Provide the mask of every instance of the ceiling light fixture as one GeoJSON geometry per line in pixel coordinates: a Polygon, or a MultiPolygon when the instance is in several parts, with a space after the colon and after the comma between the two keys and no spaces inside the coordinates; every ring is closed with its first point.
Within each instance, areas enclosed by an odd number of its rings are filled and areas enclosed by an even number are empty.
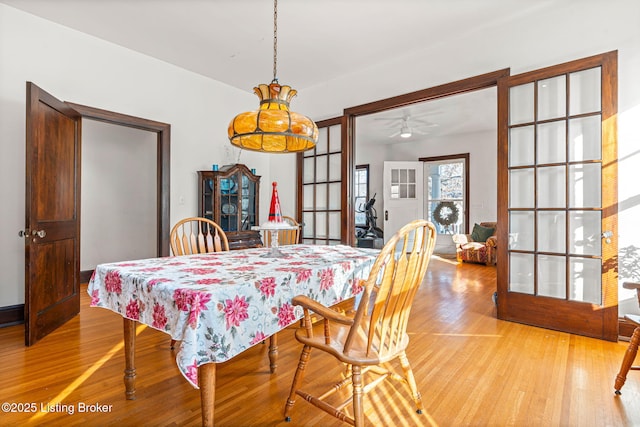
{"type": "Polygon", "coordinates": [[[314,148],[318,138],[318,129],[316,124],[306,116],[289,110],[289,104],[292,98],[296,95],[297,91],[286,85],[282,86],[278,83],[277,74],[277,0],[274,0],[274,32],[273,79],[270,84],[261,84],[254,88],[254,92],[260,99],[260,110],[240,113],[229,123],[228,134],[231,144],[240,148],[259,152],[280,153],[300,152],[314,148]]]}
{"type": "Polygon", "coordinates": [[[405,123],[404,123],[401,128],[400,134],[399,136],[403,138],[408,138],[412,136],[412,132],[410,127],[405,123]]]}

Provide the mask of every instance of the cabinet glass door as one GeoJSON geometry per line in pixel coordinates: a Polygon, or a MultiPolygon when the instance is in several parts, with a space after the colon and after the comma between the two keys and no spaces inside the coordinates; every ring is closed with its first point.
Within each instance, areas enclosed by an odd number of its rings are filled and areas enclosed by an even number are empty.
{"type": "Polygon", "coordinates": [[[220,217],[221,227],[226,231],[238,231],[238,225],[240,212],[238,207],[240,190],[238,184],[238,175],[232,175],[227,178],[220,178],[220,217]]]}
{"type": "Polygon", "coordinates": [[[256,215],[256,183],[250,179],[247,175],[241,174],[241,181],[242,183],[240,209],[241,207],[241,217],[242,221],[241,226],[241,230],[250,230],[252,226],[257,226],[256,215]]]}
{"type": "MultiPolygon", "coordinates": [[[[216,220],[214,216],[213,208],[214,198],[214,179],[207,177],[202,177],[199,179],[203,180],[202,184],[201,205],[201,215],[206,218],[212,220],[216,220]]],[[[203,172],[198,172],[201,174],[203,172]]]]}

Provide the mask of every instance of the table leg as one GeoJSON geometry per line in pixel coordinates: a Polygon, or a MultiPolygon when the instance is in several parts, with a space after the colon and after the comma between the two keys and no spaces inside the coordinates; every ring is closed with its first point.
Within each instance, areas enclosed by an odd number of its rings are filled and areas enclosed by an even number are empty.
{"type": "Polygon", "coordinates": [[[135,359],[136,321],[124,318],[124,340],[125,362],[124,378],[125,388],[126,389],[125,394],[127,400],[135,400],[136,396],[135,381],[136,376],[135,359]]]}
{"type": "Polygon", "coordinates": [[[271,373],[275,373],[277,366],[278,347],[277,340],[277,334],[273,334],[270,338],[269,345],[269,349],[270,371],[271,373]]]}
{"type": "Polygon", "coordinates": [[[214,362],[201,365],[198,369],[198,384],[200,388],[201,402],[202,425],[206,427],[214,427],[214,413],[215,391],[215,378],[216,366],[214,362]]]}

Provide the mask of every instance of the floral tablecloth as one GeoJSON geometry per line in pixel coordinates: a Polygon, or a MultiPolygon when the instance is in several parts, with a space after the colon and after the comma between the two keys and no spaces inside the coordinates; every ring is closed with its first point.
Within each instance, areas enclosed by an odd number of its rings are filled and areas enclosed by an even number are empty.
{"type": "Polygon", "coordinates": [[[97,265],[88,287],[92,307],[107,308],[126,317],[167,333],[174,339],[182,341],[176,357],[178,367],[187,380],[196,388],[198,367],[202,364],[224,362],[302,318],[302,308],[292,306],[291,301],[294,296],[303,294],[326,305],[333,305],[360,292],[359,279],[366,279],[379,250],[344,246],[291,245],[279,248],[286,258],[264,258],[269,248],[260,248],[185,256],[157,258],[97,265]]]}

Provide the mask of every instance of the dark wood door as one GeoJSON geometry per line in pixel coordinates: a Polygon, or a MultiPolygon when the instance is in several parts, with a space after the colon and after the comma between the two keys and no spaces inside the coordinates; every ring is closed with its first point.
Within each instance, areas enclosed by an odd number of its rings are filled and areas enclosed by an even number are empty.
{"type": "Polygon", "coordinates": [[[617,110],[617,52],[612,52],[501,79],[498,84],[499,130],[498,187],[498,318],[614,341],[618,338],[617,257],[617,156],[616,122],[617,110]]]}
{"type": "Polygon", "coordinates": [[[79,313],[80,304],[79,293],[79,274],[80,150],[81,116],[64,102],[58,100],[32,83],[27,81],[26,121],[26,227],[23,232],[25,239],[25,345],[31,345],[79,313]]]}
{"type": "Polygon", "coordinates": [[[355,167],[353,157],[347,158],[342,136],[343,130],[346,126],[342,117],[318,121],[319,137],[315,148],[298,154],[297,165],[298,192],[297,199],[297,220],[303,220],[301,243],[327,245],[343,243],[352,244],[355,238],[353,223],[353,205],[351,201],[345,200],[345,195],[352,195],[351,189],[355,167]]]}

